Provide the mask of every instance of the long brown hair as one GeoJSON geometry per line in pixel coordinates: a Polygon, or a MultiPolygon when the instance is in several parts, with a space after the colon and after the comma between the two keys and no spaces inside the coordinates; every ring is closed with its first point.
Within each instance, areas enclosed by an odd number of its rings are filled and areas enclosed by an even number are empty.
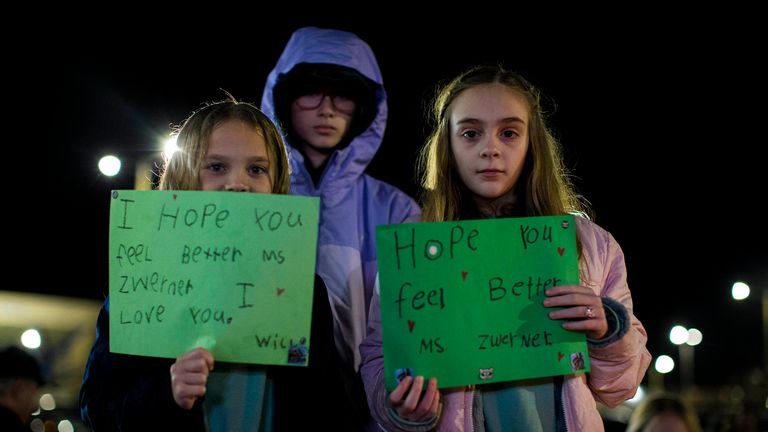
{"type": "Polygon", "coordinates": [[[249,125],[264,138],[270,163],[270,177],[272,184],[272,194],[287,194],[289,190],[289,165],[285,146],[282,137],[274,123],[257,107],[249,103],[239,102],[230,96],[228,99],[208,104],[192,113],[177,129],[177,143],[178,149],[165,164],[159,183],[159,190],[196,190],[200,188],[199,173],[209,146],[210,136],[216,127],[227,120],[238,120],[249,125]]]}
{"type": "Polygon", "coordinates": [[[586,201],[576,193],[562,159],[561,147],[546,124],[539,91],[522,76],[499,66],[476,66],[462,73],[439,90],[432,104],[430,116],[433,123],[433,129],[419,155],[418,166],[424,190],[422,194],[422,221],[445,221],[460,220],[468,213],[464,206],[474,206],[473,202],[467,199],[467,189],[459,176],[450,143],[450,121],[452,103],[463,91],[479,85],[495,83],[505,85],[523,97],[529,109],[528,133],[530,141],[523,170],[516,186],[518,199],[523,207],[518,213],[523,216],[557,215],[571,213],[587,214],[589,210],[586,201]]]}

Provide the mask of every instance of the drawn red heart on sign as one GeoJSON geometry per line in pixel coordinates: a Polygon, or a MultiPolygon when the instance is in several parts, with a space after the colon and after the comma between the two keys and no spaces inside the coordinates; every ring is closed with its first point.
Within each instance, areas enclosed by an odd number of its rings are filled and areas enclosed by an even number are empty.
{"type": "Polygon", "coordinates": [[[462,279],[465,280],[466,280],[466,277],[468,273],[466,271],[462,271],[462,279]]]}
{"type": "Polygon", "coordinates": [[[558,247],[557,249],[560,256],[562,256],[565,250],[564,248],[558,247]]]}
{"type": "Polygon", "coordinates": [[[563,359],[564,355],[562,352],[558,352],[558,361],[561,361],[563,359]]]}
{"type": "Polygon", "coordinates": [[[408,320],[408,323],[409,331],[412,332],[414,328],[415,324],[415,322],[411,320],[408,320]]]}
{"type": "Polygon", "coordinates": [[[283,288],[279,288],[278,286],[277,291],[277,296],[279,296],[286,290],[283,288]]]}

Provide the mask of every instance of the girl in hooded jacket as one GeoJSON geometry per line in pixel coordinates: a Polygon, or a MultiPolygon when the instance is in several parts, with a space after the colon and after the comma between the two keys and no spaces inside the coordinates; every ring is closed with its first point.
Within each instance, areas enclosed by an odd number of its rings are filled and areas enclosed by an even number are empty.
{"type": "Polygon", "coordinates": [[[316,271],[326,284],[334,320],[336,346],[346,365],[347,374],[342,383],[352,400],[359,402],[357,414],[361,423],[373,428],[358,370],[360,365],[359,345],[365,336],[369,306],[371,301],[377,268],[375,229],[377,225],[419,221],[420,210],[415,201],[399,189],[367,174],[366,169],[382,142],[387,119],[387,97],[378,63],[369,45],[354,34],[339,30],[308,27],[295,30],[267,81],[262,99],[262,108],[283,128],[291,166],[291,194],[321,197],[316,271]]]}

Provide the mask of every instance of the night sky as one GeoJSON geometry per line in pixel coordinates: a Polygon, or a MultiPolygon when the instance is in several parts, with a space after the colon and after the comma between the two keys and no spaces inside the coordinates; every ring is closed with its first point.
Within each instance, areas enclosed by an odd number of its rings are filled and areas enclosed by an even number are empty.
{"type": "MultiPolygon", "coordinates": [[[[704,19],[678,17],[648,21],[567,21],[519,27],[513,17],[495,16],[489,9],[482,18],[454,16],[454,23],[425,26],[418,22],[356,23],[350,20],[296,18],[224,31],[221,22],[214,28],[191,28],[182,25],[153,34],[153,27],[138,24],[113,28],[104,23],[71,37],[65,30],[52,32],[43,46],[19,50],[13,79],[6,81],[12,98],[23,103],[8,105],[13,123],[6,123],[6,144],[12,147],[10,198],[5,207],[8,248],[13,251],[4,289],[101,299],[107,292],[107,223],[110,189],[133,188],[133,163],[157,151],[158,140],[203,102],[224,98],[223,88],[239,99],[259,103],[266,78],[293,30],[305,24],[353,31],[369,43],[378,57],[388,94],[390,115],[384,142],[368,172],[415,195],[413,159],[427,131],[423,109],[436,84],[477,63],[499,62],[522,73],[549,96],[550,122],[562,144],[577,187],[593,205],[597,223],[613,234],[624,250],[636,313],[648,331],[651,354],[678,355],[666,336],[673,323],[701,329],[705,342],[696,348],[696,382],[706,386],[740,381],[745,370],[762,365],[760,305],[754,294],[768,287],[768,238],[765,225],[766,183],[765,32],[745,18],[712,15],[704,19]],[[97,160],[108,152],[124,159],[122,175],[108,179],[98,173],[97,160]],[[730,286],[737,279],[751,284],[754,296],[739,304],[730,299],[730,286]]],[[[679,380],[676,372],[666,379],[674,386],[679,380]]]]}

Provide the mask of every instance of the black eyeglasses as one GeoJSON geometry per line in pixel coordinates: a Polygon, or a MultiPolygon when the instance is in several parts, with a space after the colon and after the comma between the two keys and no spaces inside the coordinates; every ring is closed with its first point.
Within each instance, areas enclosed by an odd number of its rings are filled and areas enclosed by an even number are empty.
{"type": "Polygon", "coordinates": [[[299,96],[296,100],[296,103],[298,107],[304,110],[309,110],[318,108],[322,103],[326,96],[330,97],[334,110],[348,115],[353,113],[356,107],[355,101],[344,96],[338,95],[332,95],[321,92],[299,96]]]}

